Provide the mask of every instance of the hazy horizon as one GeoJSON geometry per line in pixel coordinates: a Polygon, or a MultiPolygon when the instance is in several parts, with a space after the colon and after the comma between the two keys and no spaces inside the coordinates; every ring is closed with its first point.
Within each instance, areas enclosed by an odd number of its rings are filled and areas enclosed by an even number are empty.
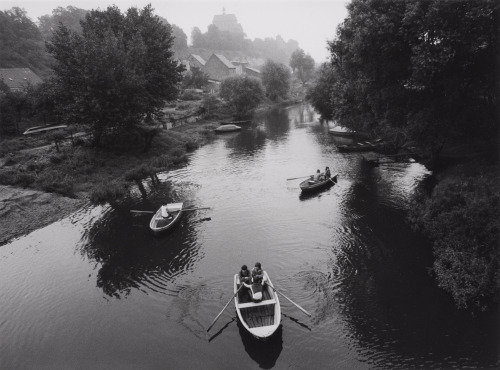
{"type": "Polygon", "coordinates": [[[41,3],[37,0],[25,0],[20,4],[19,0],[3,0],[1,10],[5,11],[17,6],[26,10],[28,16],[37,24],[39,16],[51,15],[53,10],[60,6],[64,8],[71,6],[87,10],[96,9],[104,9],[113,4],[119,7],[122,12],[133,6],[141,8],[150,3],[155,10],[155,14],[167,19],[169,23],[179,26],[187,34],[189,43],[192,29],[197,26],[202,32],[206,32],[208,27],[212,22],[213,16],[222,13],[224,7],[226,14],[235,14],[244,31],[249,39],[272,37],[279,35],[286,41],[293,39],[298,41],[300,48],[312,56],[318,64],[328,59],[327,41],[334,38],[337,26],[343,21],[347,14],[346,5],[348,1],[332,0],[297,1],[273,0],[239,1],[235,0],[217,1],[206,0],[186,1],[170,1],[156,2],[152,0],[86,0],[83,6],[72,1],[47,0],[41,3]]]}

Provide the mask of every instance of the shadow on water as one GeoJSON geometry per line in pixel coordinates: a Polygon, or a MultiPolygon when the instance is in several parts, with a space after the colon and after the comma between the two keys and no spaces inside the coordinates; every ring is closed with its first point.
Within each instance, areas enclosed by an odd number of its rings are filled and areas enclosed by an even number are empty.
{"type": "Polygon", "coordinates": [[[236,154],[244,156],[249,156],[253,155],[261,150],[264,146],[266,142],[267,134],[263,130],[257,129],[246,129],[241,131],[240,131],[238,135],[227,140],[226,147],[231,149],[233,154],[236,154]]]}
{"type": "MultiPolygon", "coordinates": [[[[135,216],[129,211],[130,206],[115,204],[107,209],[82,237],[81,248],[81,253],[86,255],[90,260],[100,265],[97,275],[97,287],[101,288],[106,295],[117,298],[127,297],[133,289],[138,289],[144,292],[150,290],[175,296],[177,293],[170,282],[178,275],[193,268],[193,264],[198,258],[198,247],[195,227],[202,221],[206,221],[210,219],[190,212],[183,214],[179,223],[165,233],[156,236],[152,234],[148,224],[153,214],[147,214],[135,216]]],[[[150,201],[154,203],[161,204],[161,202],[150,201]]],[[[141,209],[146,208],[142,204],[141,209]]]]}
{"type": "Polygon", "coordinates": [[[274,334],[266,340],[258,340],[248,332],[238,320],[238,328],[245,350],[254,361],[258,363],[261,368],[266,369],[270,369],[274,367],[283,349],[282,326],[281,324],[274,334]]]}

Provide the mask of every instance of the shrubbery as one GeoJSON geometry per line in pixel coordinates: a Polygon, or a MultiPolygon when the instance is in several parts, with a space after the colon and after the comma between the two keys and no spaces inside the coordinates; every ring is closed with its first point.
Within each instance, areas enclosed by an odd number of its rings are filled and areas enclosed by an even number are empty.
{"type": "Polygon", "coordinates": [[[474,176],[446,181],[437,185],[434,189],[431,197],[417,204],[412,214],[412,219],[420,230],[424,231],[434,242],[434,271],[439,284],[442,288],[451,293],[457,305],[463,308],[470,307],[484,309],[494,300],[498,297],[500,285],[499,252],[499,232],[500,228],[499,211],[500,192],[497,185],[497,174],[489,176],[474,176]]]}

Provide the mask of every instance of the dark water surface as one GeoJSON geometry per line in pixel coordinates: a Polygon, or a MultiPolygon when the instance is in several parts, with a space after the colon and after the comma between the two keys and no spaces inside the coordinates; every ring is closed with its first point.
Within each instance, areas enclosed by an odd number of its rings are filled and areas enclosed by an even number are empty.
{"type": "Polygon", "coordinates": [[[335,140],[307,106],[269,111],[240,132],[224,135],[193,153],[185,167],[161,175],[162,185],[145,184],[145,193],[138,190],[121,204],[86,208],[65,219],[0,247],[0,368],[120,368],[217,369],[288,368],[305,369],[493,367],[498,364],[498,317],[494,312],[475,317],[455,309],[449,296],[438,289],[426,270],[432,264],[428,245],[404,223],[413,189],[429,174],[420,164],[394,164],[372,169],[362,164],[360,154],[336,152],[335,140]],[[257,342],[238,323],[232,302],[207,336],[206,329],[232,295],[232,278],[242,264],[252,265],[260,260],[278,289],[313,314],[310,319],[282,298],[282,326],[268,342],[257,342]],[[155,210],[163,203],[181,201],[196,207],[210,206],[214,209],[186,213],[176,227],[166,235],[153,237],[148,228],[150,215],[132,216],[129,209],[155,210]],[[338,184],[314,196],[300,196],[299,180],[289,181],[285,179],[309,174],[328,165],[339,177],[338,184]]]}

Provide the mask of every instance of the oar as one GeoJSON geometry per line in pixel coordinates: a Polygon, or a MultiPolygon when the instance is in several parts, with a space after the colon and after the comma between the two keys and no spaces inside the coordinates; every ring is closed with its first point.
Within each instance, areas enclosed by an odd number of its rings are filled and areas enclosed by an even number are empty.
{"type": "Polygon", "coordinates": [[[183,209],[182,210],[183,212],[186,211],[203,210],[204,209],[211,209],[211,207],[201,207],[199,208],[183,209]]]}
{"type": "Polygon", "coordinates": [[[306,176],[305,176],[293,178],[286,179],[287,181],[291,180],[300,179],[308,177],[310,177],[310,175],[306,176]]]}
{"type": "Polygon", "coordinates": [[[227,307],[235,296],[237,295],[239,291],[244,285],[242,283],[240,287],[237,291],[231,298],[227,303],[222,310],[216,317],[213,321],[212,323],[206,331],[208,332],[213,326],[217,320],[227,307]]]}
{"type": "Polygon", "coordinates": [[[298,308],[303,312],[310,317],[311,317],[311,314],[304,309],[300,306],[294,302],[286,296],[271,285],[269,283],[269,285],[273,290],[281,295],[298,308]]]}
{"type": "Polygon", "coordinates": [[[337,184],[335,183],[337,182],[333,181],[333,178],[336,178],[338,175],[339,174],[335,175],[334,177],[330,177],[329,180],[332,181],[333,184],[337,184]]]}
{"type": "MultiPolygon", "coordinates": [[[[147,213],[152,214],[157,212],[155,211],[150,211],[134,210],[130,210],[131,213],[147,213]]],[[[211,209],[211,207],[200,207],[200,208],[182,209],[182,211],[192,211],[196,210],[211,209]]]]}

